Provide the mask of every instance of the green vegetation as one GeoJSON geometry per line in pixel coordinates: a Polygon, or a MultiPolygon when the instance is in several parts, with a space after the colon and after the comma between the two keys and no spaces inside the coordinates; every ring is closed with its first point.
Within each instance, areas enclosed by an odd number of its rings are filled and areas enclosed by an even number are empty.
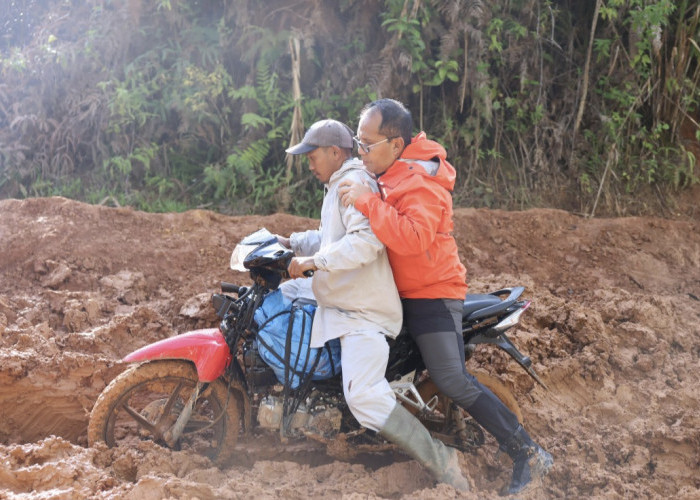
{"type": "Polygon", "coordinates": [[[671,193],[698,182],[698,153],[700,149],[700,10],[694,1],[628,0],[505,2],[430,0],[386,0],[372,4],[351,0],[336,3],[227,1],[143,0],[28,0],[12,3],[0,19],[7,30],[0,44],[0,197],[65,196],[94,203],[114,203],[151,211],[178,211],[200,206],[234,214],[285,212],[317,217],[322,189],[300,160],[289,160],[283,150],[315,120],[331,116],[355,127],[361,106],[380,95],[403,100],[413,112],[417,127],[445,145],[459,175],[454,197],[457,205],[509,208],[552,206],[584,213],[641,213],[657,206],[647,194],[671,193]]]}

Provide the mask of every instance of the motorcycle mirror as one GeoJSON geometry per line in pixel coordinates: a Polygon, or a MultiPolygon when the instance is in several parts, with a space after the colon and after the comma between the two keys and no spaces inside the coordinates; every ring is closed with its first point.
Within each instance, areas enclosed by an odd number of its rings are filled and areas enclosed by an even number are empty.
{"type": "Polygon", "coordinates": [[[265,228],[262,228],[257,231],[247,236],[240,241],[239,245],[257,245],[268,242],[276,237],[265,228]]]}

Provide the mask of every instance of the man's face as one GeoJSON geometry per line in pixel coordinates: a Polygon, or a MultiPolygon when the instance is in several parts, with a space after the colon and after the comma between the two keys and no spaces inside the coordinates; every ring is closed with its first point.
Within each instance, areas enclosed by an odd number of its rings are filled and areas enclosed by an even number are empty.
{"type": "Polygon", "coordinates": [[[358,127],[357,136],[360,142],[366,145],[370,148],[370,152],[365,152],[362,147],[358,147],[358,152],[366,168],[371,172],[377,175],[384,173],[394,162],[401,154],[403,146],[403,140],[400,138],[393,138],[389,140],[387,136],[380,133],[379,129],[382,120],[381,113],[377,110],[370,109],[361,116],[358,127]]]}
{"type": "Polygon", "coordinates": [[[338,148],[332,146],[328,147],[319,147],[306,154],[309,162],[309,169],[320,182],[324,184],[328,183],[333,173],[339,169],[343,162],[338,148]]]}

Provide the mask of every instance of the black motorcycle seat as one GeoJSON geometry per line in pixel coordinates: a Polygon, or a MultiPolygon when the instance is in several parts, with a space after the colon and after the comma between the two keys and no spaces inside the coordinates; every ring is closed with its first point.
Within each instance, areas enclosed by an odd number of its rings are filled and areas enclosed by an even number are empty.
{"type": "Polygon", "coordinates": [[[498,304],[502,302],[502,299],[494,295],[488,294],[467,294],[464,302],[462,314],[463,319],[465,319],[474,312],[484,308],[498,304]]]}

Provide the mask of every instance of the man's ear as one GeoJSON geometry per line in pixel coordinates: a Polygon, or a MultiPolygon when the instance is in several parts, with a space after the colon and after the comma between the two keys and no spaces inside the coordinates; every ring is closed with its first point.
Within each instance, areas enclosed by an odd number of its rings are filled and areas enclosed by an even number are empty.
{"type": "Polygon", "coordinates": [[[394,138],[391,142],[392,148],[392,152],[397,160],[401,155],[405,147],[404,141],[403,137],[396,137],[398,138],[394,138]]]}

